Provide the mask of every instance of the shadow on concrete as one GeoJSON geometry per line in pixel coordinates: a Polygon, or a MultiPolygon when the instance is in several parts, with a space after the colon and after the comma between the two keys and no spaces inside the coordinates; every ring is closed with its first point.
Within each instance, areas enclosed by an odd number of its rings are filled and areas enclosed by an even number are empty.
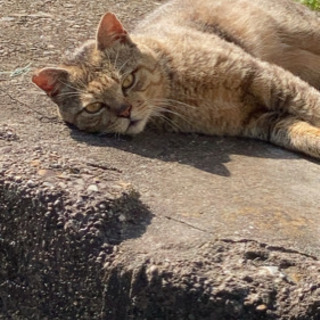
{"type": "Polygon", "coordinates": [[[5,184],[0,175],[0,262],[1,266],[0,277],[0,319],[98,319],[98,317],[85,316],[100,310],[103,288],[101,277],[102,269],[106,261],[113,259],[116,254],[115,246],[128,239],[138,238],[145,232],[153,217],[152,213],[148,209],[139,199],[139,195],[133,192],[124,194],[119,198],[111,202],[100,199],[87,199],[83,208],[72,206],[66,194],[61,191],[49,193],[39,189],[38,197],[34,195],[34,191],[19,187],[16,183],[8,181],[5,184]]]}
{"type": "Polygon", "coordinates": [[[70,127],[70,133],[72,138],[81,142],[98,147],[111,147],[120,149],[127,152],[134,153],[147,158],[156,158],[163,161],[170,162],[177,162],[186,165],[192,166],[206,172],[227,177],[232,175],[225,164],[232,161],[232,155],[238,155],[248,157],[284,159],[297,159],[300,155],[294,153],[273,145],[260,141],[249,139],[230,137],[217,137],[194,134],[185,134],[177,133],[159,132],[149,129],[139,135],[132,137],[102,134],[90,134],[78,131],[76,128],[70,127]]]}

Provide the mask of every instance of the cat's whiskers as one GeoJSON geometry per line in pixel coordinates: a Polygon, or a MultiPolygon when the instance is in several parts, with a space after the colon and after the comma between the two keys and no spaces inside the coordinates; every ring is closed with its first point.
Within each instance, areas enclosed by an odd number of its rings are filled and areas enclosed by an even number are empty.
{"type": "MultiPolygon", "coordinates": [[[[60,83],[71,89],[75,90],[76,92],[87,93],[87,91],[83,89],[72,86],[70,83],[66,83],[60,80],[60,83]]],[[[85,86],[83,83],[83,87],[85,88],[85,86]]]]}
{"type": "MultiPolygon", "coordinates": [[[[118,70],[119,74],[120,74],[122,70],[127,64],[130,60],[130,58],[126,60],[118,70]]],[[[129,74],[129,71],[128,73],[122,75],[127,76],[125,75],[129,74]]]]}
{"type": "Polygon", "coordinates": [[[154,105],[152,106],[153,111],[151,116],[154,117],[159,117],[166,121],[168,123],[173,127],[177,128],[180,131],[182,131],[180,126],[178,125],[177,121],[169,117],[170,113],[178,118],[179,118],[184,122],[189,125],[192,126],[191,122],[188,120],[186,116],[178,112],[176,112],[170,109],[165,108],[161,106],[154,105]]]}
{"type": "Polygon", "coordinates": [[[156,99],[149,99],[150,102],[154,102],[160,105],[166,105],[170,107],[176,107],[176,105],[181,105],[188,108],[193,108],[193,109],[197,108],[196,106],[182,102],[178,100],[162,98],[157,98],[159,99],[154,98],[156,99]]]}
{"type": "MultiPolygon", "coordinates": [[[[78,78],[78,84],[79,82],[80,87],[86,89],[88,85],[89,84],[84,81],[84,80],[80,78],[79,80],[78,78]]],[[[87,92],[88,91],[84,90],[78,89],[83,92],[87,92]]]]}
{"type": "MultiPolygon", "coordinates": [[[[174,126],[174,120],[169,118],[168,115],[171,114],[179,118],[184,122],[190,125],[191,125],[190,121],[188,121],[187,117],[181,113],[179,109],[177,109],[175,104],[173,103],[179,103],[180,102],[172,99],[155,99],[149,98],[151,99],[147,99],[141,104],[138,106],[140,107],[143,105],[149,105],[152,111],[150,117],[160,117],[168,122],[172,122],[171,125],[174,126]],[[175,109],[173,110],[170,108],[168,107],[171,107],[175,109]]],[[[184,107],[196,108],[194,106],[183,103],[184,107]]]]}
{"type": "Polygon", "coordinates": [[[170,114],[174,115],[178,117],[182,120],[188,123],[191,123],[187,120],[186,116],[178,112],[172,111],[174,110],[167,109],[160,107],[156,107],[164,114],[170,114]]]}
{"type": "MultiPolygon", "coordinates": [[[[164,112],[171,113],[181,117],[182,115],[183,114],[179,113],[180,110],[175,107],[177,107],[176,104],[180,104],[179,101],[173,100],[172,101],[164,99],[150,99],[145,101],[148,103],[151,103],[156,102],[156,104],[152,104],[154,108],[161,109],[163,113],[164,112]],[[174,108],[174,110],[172,109],[170,108],[174,108]]],[[[189,108],[197,108],[194,106],[183,103],[182,104],[183,106],[189,108]]]]}
{"type": "Polygon", "coordinates": [[[156,112],[152,114],[152,117],[158,118],[162,119],[165,123],[169,124],[174,130],[178,131],[182,131],[181,127],[178,125],[179,124],[167,116],[163,113],[158,113],[156,112]]]}
{"type": "Polygon", "coordinates": [[[108,123],[107,128],[108,128],[108,132],[113,133],[120,135],[119,130],[117,130],[118,121],[117,121],[118,119],[115,120],[115,121],[108,123]]]}
{"type": "MultiPolygon", "coordinates": [[[[180,105],[183,107],[185,107],[193,109],[202,108],[202,106],[197,106],[185,103],[178,100],[170,99],[158,99],[160,105],[162,105],[166,107],[171,107],[175,109],[176,110],[178,110],[178,105],[180,105]]],[[[231,109],[235,109],[236,107],[235,105],[230,103],[229,105],[224,104],[223,107],[224,110],[231,109]]],[[[214,104],[212,103],[210,106],[211,109],[221,109],[221,104],[218,103],[214,104]]],[[[199,97],[198,101],[206,101],[206,99],[200,99],[199,97]]],[[[156,99],[152,99],[152,101],[156,102],[158,100],[156,99]]]]}
{"type": "Polygon", "coordinates": [[[124,78],[128,75],[132,73],[131,69],[130,71],[126,72],[124,72],[121,76],[124,78]]]}
{"type": "Polygon", "coordinates": [[[113,64],[115,69],[117,69],[117,67],[116,66],[119,54],[119,48],[117,48],[117,50],[115,58],[114,64],[113,64]]]}
{"type": "Polygon", "coordinates": [[[112,65],[110,57],[108,51],[106,51],[104,52],[107,57],[109,64],[112,65]]]}
{"type": "Polygon", "coordinates": [[[79,96],[78,92],[63,92],[65,93],[60,93],[60,96],[63,97],[69,97],[67,98],[77,97],[79,96]]]}

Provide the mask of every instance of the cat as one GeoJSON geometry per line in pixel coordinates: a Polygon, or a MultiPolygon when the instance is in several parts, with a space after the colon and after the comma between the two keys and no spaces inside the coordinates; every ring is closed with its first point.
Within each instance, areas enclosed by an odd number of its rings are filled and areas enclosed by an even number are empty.
{"type": "Polygon", "coordinates": [[[132,135],[140,133],[148,123],[153,123],[160,128],[180,132],[195,132],[200,134],[237,136],[260,139],[320,159],[320,76],[320,20],[316,14],[302,5],[291,0],[171,0],[161,6],[139,23],[132,33],[128,33],[115,15],[109,11],[101,18],[95,39],[85,43],[74,53],[66,58],[59,67],[46,67],[35,72],[32,81],[45,92],[58,106],[59,114],[65,122],[75,125],[78,129],[90,132],[109,132],[132,135]]]}

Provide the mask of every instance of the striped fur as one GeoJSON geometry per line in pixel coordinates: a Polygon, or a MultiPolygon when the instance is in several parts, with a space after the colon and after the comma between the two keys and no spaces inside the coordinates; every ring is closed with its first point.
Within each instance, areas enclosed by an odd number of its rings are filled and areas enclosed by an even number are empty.
{"type": "Polygon", "coordinates": [[[228,135],[250,137],[272,142],[277,145],[315,157],[320,159],[320,55],[320,20],[312,11],[290,0],[172,0],[162,6],[142,21],[129,36],[114,15],[107,13],[101,20],[97,34],[97,40],[85,43],[75,54],[65,60],[57,72],[44,68],[33,77],[35,83],[49,94],[59,107],[59,111],[64,121],[75,124],[80,130],[128,134],[136,134],[142,131],[149,121],[160,127],[182,132],[194,132],[212,135],[228,135]],[[103,102],[103,108],[94,114],[87,113],[85,107],[94,102],[103,102]],[[126,90],[122,87],[127,75],[133,75],[134,83],[126,90]]]}

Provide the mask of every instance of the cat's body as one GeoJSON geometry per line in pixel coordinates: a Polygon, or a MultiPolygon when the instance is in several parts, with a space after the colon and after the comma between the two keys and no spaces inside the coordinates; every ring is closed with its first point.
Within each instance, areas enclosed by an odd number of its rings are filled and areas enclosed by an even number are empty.
{"type": "Polygon", "coordinates": [[[315,89],[320,89],[320,21],[314,13],[290,0],[173,0],[164,5],[140,23],[129,37],[114,15],[106,14],[100,22],[96,41],[87,43],[58,69],[44,68],[32,80],[48,93],[58,105],[60,113],[65,121],[72,123],[82,130],[135,134],[141,132],[148,121],[153,121],[161,127],[183,132],[243,136],[261,139],[320,158],[320,93],[315,89]]]}

